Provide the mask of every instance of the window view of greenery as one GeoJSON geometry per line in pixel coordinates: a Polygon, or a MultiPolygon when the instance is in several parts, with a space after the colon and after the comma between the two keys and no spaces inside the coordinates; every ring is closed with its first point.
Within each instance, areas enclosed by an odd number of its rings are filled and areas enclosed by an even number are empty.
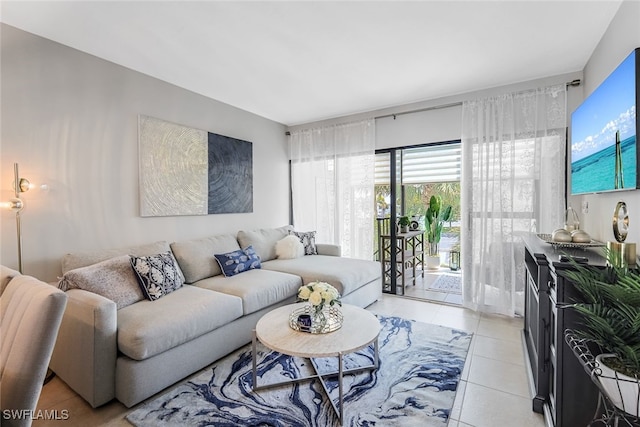
{"type": "MultiPolygon", "coordinates": [[[[440,250],[443,254],[443,264],[448,264],[448,253],[452,250],[460,250],[460,182],[443,182],[439,183],[409,184],[403,186],[404,194],[404,211],[402,215],[407,216],[418,222],[420,229],[425,229],[424,218],[431,195],[438,195],[442,198],[443,206],[452,205],[452,211],[451,219],[443,228],[440,250]]],[[[375,245],[377,258],[378,255],[378,238],[379,232],[384,223],[384,218],[389,218],[391,197],[389,185],[375,185],[375,194],[377,218],[375,234],[376,238],[375,245]]],[[[403,212],[401,206],[397,206],[397,212],[403,212]]],[[[389,230],[382,230],[383,234],[389,230]]]]}

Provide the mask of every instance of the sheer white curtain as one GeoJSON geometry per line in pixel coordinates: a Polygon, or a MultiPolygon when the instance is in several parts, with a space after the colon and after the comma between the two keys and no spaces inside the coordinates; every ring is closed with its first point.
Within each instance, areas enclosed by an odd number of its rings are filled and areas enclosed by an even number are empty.
{"type": "Polygon", "coordinates": [[[291,178],[294,228],[301,231],[317,231],[316,241],[322,243],[331,243],[341,245],[343,256],[372,260],[373,254],[375,130],[375,122],[371,120],[357,122],[291,132],[290,139],[291,178]]]}
{"type": "Polygon", "coordinates": [[[524,247],[522,241],[522,234],[537,230],[549,233],[563,223],[565,203],[566,157],[566,86],[556,86],[467,102],[463,103],[463,131],[462,210],[465,214],[462,237],[464,305],[475,310],[512,316],[523,313],[524,297],[524,247]]]}

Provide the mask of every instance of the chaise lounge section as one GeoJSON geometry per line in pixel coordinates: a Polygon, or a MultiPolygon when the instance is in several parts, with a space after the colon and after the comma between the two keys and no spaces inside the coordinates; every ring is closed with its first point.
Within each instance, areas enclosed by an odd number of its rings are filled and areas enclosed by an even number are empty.
{"type": "Polygon", "coordinates": [[[101,265],[124,255],[147,256],[170,251],[184,279],[184,285],[154,301],[143,299],[119,308],[116,301],[86,289],[67,289],[68,302],[51,363],[52,370],[91,405],[97,407],[115,398],[129,408],[251,341],[252,331],[260,317],[277,307],[294,302],[301,285],[317,280],[331,283],[341,292],[343,302],[365,307],[380,298],[382,287],[379,263],[340,257],[339,246],[316,244],[317,254],[288,259],[277,259],[276,243],[294,231],[291,225],[279,228],[241,231],[237,235],[227,234],[173,243],[157,242],[147,245],[83,254],[68,254],[62,259],[63,273],[86,271],[103,273],[101,265]],[[260,257],[261,268],[251,269],[229,277],[225,276],[214,256],[244,249],[250,245],[260,257]]]}

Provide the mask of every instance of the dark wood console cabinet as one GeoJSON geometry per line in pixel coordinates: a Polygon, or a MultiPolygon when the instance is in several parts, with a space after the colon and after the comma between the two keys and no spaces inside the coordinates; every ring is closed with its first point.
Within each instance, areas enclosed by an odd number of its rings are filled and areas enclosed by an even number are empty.
{"type": "Polygon", "coordinates": [[[531,369],[532,387],[534,391],[533,410],[539,413],[543,413],[543,407],[549,392],[549,377],[548,373],[550,362],[549,347],[550,317],[548,281],[548,262],[546,256],[525,250],[526,279],[525,290],[525,321],[524,336],[527,354],[531,369]]]}
{"type": "Polygon", "coordinates": [[[597,407],[598,391],[564,340],[564,330],[580,328],[575,311],[558,308],[564,304],[577,301],[578,295],[571,282],[562,273],[570,268],[570,264],[559,262],[559,255],[565,253],[589,258],[589,265],[603,266],[605,262],[598,249],[565,249],[557,250],[534,235],[525,237],[525,322],[523,336],[533,398],[532,410],[544,414],[547,427],[583,427],[589,424],[597,407]]]}

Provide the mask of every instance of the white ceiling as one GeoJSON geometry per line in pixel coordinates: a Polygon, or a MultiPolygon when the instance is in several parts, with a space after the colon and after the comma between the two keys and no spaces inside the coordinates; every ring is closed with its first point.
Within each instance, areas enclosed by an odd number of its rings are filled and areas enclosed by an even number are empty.
{"type": "Polygon", "coordinates": [[[165,2],[147,1],[65,2],[1,1],[0,20],[8,24],[287,125],[292,125],[430,99],[582,70],[619,7],[622,0],[523,1],[450,1],[288,1],[181,1],[165,2]]]}

